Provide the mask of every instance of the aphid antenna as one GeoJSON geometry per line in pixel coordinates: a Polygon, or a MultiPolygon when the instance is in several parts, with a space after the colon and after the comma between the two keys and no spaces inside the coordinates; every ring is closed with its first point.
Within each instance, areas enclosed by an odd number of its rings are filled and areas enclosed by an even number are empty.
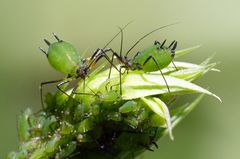
{"type": "Polygon", "coordinates": [[[44,39],[44,42],[49,46],[52,44],[46,39],[44,39]]]}
{"type": "Polygon", "coordinates": [[[58,37],[56,33],[53,32],[52,34],[58,42],[59,42],[63,41],[58,37]]]}
{"type": "Polygon", "coordinates": [[[117,27],[120,29],[121,35],[120,49],[120,57],[122,57],[122,53],[123,45],[123,29],[121,27],[117,27]]]}
{"type": "Polygon", "coordinates": [[[139,41],[138,39],[133,46],[126,52],[125,56],[127,56],[132,49],[135,48],[136,45],[148,36],[157,31],[170,26],[178,24],[180,22],[177,22],[173,23],[163,26],[160,27],[155,29],[141,37],[140,39],[139,37],[139,41]]]}
{"type": "Polygon", "coordinates": [[[39,47],[39,50],[43,52],[46,56],[48,56],[47,52],[42,49],[44,48],[39,47]]]}
{"type": "MultiPolygon", "coordinates": [[[[107,44],[103,47],[103,51],[116,37],[122,32],[120,30],[107,44]]],[[[130,24],[135,20],[132,20],[126,24],[122,29],[123,30],[130,24]]]]}

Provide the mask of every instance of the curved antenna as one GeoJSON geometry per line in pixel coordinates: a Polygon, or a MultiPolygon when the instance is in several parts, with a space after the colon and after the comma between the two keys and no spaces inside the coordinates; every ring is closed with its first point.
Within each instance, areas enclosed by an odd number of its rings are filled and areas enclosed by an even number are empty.
{"type": "MultiPolygon", "coordinates": [[[[103,51],[116,37],[122,32],[120,30],[107,44],[103,47],[103,51]]],[[[123,30],[130,24],[134,21],[133,20],[129,22],[121,29],[123,30]]]]}
{"type": "Polygon", "coordinates": [[[138,40],[136,42],[126,53],[125,56],[127,56],[132,49],[140,42],[145,38],[151,34],[161,29],[168,27],[172,25],[178,24],[180,22],[177,22],[163,26],[160,27],[155,29],[152,31],[148,33],[143,36],[138,40]]]}
{"type": "Polygon", "coordinates": [[[121,37],[120,50],[120,57],[122,57],[122,53],[123,45],[123,29],[121,27],[117,27],[119,28],[121,33],[121,37]]]}

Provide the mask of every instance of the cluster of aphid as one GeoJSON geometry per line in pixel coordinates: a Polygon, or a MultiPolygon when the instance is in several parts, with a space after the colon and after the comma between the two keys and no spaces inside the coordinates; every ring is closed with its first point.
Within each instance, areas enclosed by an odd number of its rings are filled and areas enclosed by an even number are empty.
{"type": "MultiPolygon", "coordinates": [[[[161,70],[169,65],[173,60],[175,54],[175,50],[178,42],[174,41],[167,47],[165,45],[166,40],[162,43],[155,41],[152,46],[140,52],[137,52],[133,58],[129,58],[128,55],[133,48],[143,39],[152,33],[167,26],[166,26],[155,29],[141,38],[122,56],[123,31],[120,27],[120,31],[103,49],[97,49],[90,58],[81,58],[75,48],[70,44],[60,39],[54,34],[53,34],[57,41],[51,44],[48,40],[44,39],[45,43],[49,46],[48,52],[41,50],[47,57],[50,64],[57,70],[68,75],[65,79],[46,82],[41,83],[41,98],[42,96],[42,86],[46,84],[60,82],[57,86],[60,92],[67,96],[64,103],[58,104],[54,103],[52,98],[48,104],[47,110],[57,115],[57,117],[61,119],[67,114],[69,115],[68,119],[64,119],[68,125],[79,123],[77,129],[76,127],[69,132],[76,135],[78,140],[75,151],[80,153],[80,157],[82,152],[90,152],[94,150],[99,150],[110,156],[118,154],[120,150],[126,148],[124,141],[132,140],[131,142],[127,142],[131,148],[132,156],[134,156],[134,151],[145,149],[153,151],[150,147],[152,144],[158,147],[155,141],[157,130],[154,124],[150,125],[152,119],[156,117],[147,107],[138,100],[132,101],[121,101],[122,89],[122,76],[130,70],[142,70],[146,72],[160,71],[165,81],[168,90],[167,82],[161,70]],[[84,84],[83,91],[80,93],[74,88],[70,94],[65,91],[62,86],[78,78],[85,80],[92,68],[101,58],[105,58],[110,64],[109,75],[107,80],[111,79],[111,70],[113,66],[119,73],[119,91],[110,91],[104,94],[99,94],[94,92],[90,93],[85,93],[85,82],[84,84]],[[121,32],[121,47],[119,55],[112,49],[105,47],[121,32]],[[119,66],[115,66],[114,61],[115,57],[121,65],[119,66]],[[92,100],[89,100],[89,95],[92,95],[92,100]],[[107,53],[111,53],[111,58],[109,57],[107,53]],[[53,110],[49,109],[49,108],[54,105],[53,110]],[[99,137],[96,137],[96,132],[98,132],[99,137]],[[122,69],[126,70],[123,73],[122,69]],[[56,109],[60,106],[60,109],[56,109]]],[[[63,123],[57,123],[61,125],[63,123]]],[[[85,153],[81,155],[87,155],[85,153]]]]}
{"type": "MultiPolygon", "coordinates": [[[[173,41],[168,47],[164,46],[166,39],[162,44],[155,40],[154,45],[142,51],[135,54],[133,58],[129,58],[128,55],[137,44],[142,40],[154,32],[174,24],[170,24],[156,29],[147,34],[142,37],[128,50],[124,56],[122,55],[123,35],[123,30],[120,28],[121,31],[117,34],[114,37],[105,47],[96,49],[96,50],[90,58],[82,58],[74,46],[60,39],[54,34],[52,35],[56,38],[57,42],[51,44],[48,40],[44,39],[45,43],[50,47],[46,53],[41,47],[40,49],[47,57],[50,64],[57,70],[65,74],[67,74],[67,78],[51,81],[41,83],[40,92],[41,90],[41,101],[43,101],[42,96],[42,86],[48,84],[60,82],[57,87],[63,94],[69,95],[60,87],[65,84],[66,84],[75,79],[81,78],[81,79],[85,80],[92,68],[101,58],[105,58],[110,64],[109,74],[108,79],[109,79],[111,75],[111,70],[113,66],[119,73],[120,83],[120,96],[122,93],[122,69],[129,70],[142,70],[145,72],[149,72],[160,71],[165,81],[167,87],[169,91],[169,88],[167,82],[161,70],[169,65],[173,60],[175,54],[175,50],[177,46],[177,41],[173,41]],[[121,48],[119,54],[110,48],[106,48],[107,46],[120,32],[121,34],[121,48]],[[115,66],[113,61],[115,57],[121,64],[119,68],[115,66]],[[107,54],[108,52],[111,53],[111,59],[107,54]]],[[[85,91],[80,94],[85,95],[85,91]]]]}
{"type": "MultiPolygon", "coordinates": [[[[40,48],[42,52],[46,55],[49,62],[56,70],[66,74],[66,78],[41,83],[40,91],[43,110],[37,113],[33,113],[28,109],[20,115],[18,123],[18,128],[21,145],[19,152],[14,152],[9,154],[8,159],[18,158],[19,159],[40,159],[53,158],[57,159],[70,158],[133,158],[145,150],[153,151],[152,146],[158,148],[156,141],[168,131],[172,139],[171,128],[172,130],[171,122],[174,122],[174,118],[170,118],[170,114],[168,108],[165,103],[170,104],[174,98],[174,94],[169,89],[167,78],[165,79],[163,70],[172,62],[173,70],[169,72],[179,71],[173,62],[177,42],[173,41],[169,46],[165,46],[166,40],[161,43],[157,41],[151,46],[136,54],[130,59],[128,55],[139,42],[152,33],[170,25],[158,28],[143,36],[123,55],[122,51],[123,41],[123,30],[127,25],[117,33],[105,47],[95,51],[90,58],[82,58],[73,45],[60,39],[56,34],[53,34],[58,42],[51,43],[45,39],[44,40],[49,47],[47,52],[40,48]],[[141,71],[140,76],[147,73],[159,71],[157,78],[160,78],[165,84],[163,89],[165,94],[158,93],[145,95],[152,98],[147,98],[140,96],[132,98],[124,98],[123,94],[127,91],[124,86],[126,77],[137,71],[141,71]],[[94,77],[101,79],[97,76],[101,70],[93,67],[102,57],[110,64],[110,68],[108,69],[101,86],[105,87],[103,92],[100,88],[92,90],[88,85],[94,77]],[[57,83],[58,90],[54,93],[50,93],[46,94],[45,99],[46,106],[44,107],[42,86],[48,84],[57,83]],[[110,48],[106,48],[111,41],[116,38],[121,33],[121,45],[119,53],[110,48]],[[77,85],[70,89],[68,83],[76,79],[80,79],[77,85]],[[116,61],[121,65],[115,65],[116,61]],[[114,85],[111,81],[115,81],[114,85]]],[[[200,66],[186,65],[181,67],[187,67],[196,68],[191,70],[193,72],[186,71],[185,78],[191,81],[199,77],[212,68],[216,64],[210,65],[200,66]]],[[[204,93],[218,97],[210,92],[182,80],[176,88],[181,91],[191,91],[191,85],[194,91],[204,93]]],[[[184,108],[174,112],[182,115],[187,112],[184,108]]],[[[151,78],[149,83],[154,83],[151,78]]],[[[175,121],[179,121],[176,115],[175,121]]]]}

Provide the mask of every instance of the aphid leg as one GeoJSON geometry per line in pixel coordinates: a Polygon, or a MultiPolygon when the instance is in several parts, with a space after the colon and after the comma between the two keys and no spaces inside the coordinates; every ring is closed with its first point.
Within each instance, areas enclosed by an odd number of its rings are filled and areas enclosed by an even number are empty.
{"type": "Polygon", "coordinates": [[[67,81],[63,81],[58,84],[57,85],[57,89],[67,96],[69,97],[71,96],[67,94],[61,87],[63,85],[70,82],[68,79],[67,81]]]}
{"type": "MultiPolygon", "coordinates": [[[[117,59],[121,59],[122,55],[123,41],[123,29],[120,27],[118,27],[120,31],[121,35],[120,50],[120,52],[119,57],[121,57],[117,59]]],[[[109,70],[108,79],[107,78],[108,82],[105,86],[106,91],[109,83],[109,80],[111,75],[112,65],[111,65],[109,70]]],[[[113,64],[114,57],[116,53],[112,50],[111,53],[112,51],[112,57],[111,61],[113,64]]],[[[113,85],[112,87],[111,85],[110,89],[112,90],[113,85]]]]}
{"type": "Polygon", "coordinates": [[[158,150],[158,144],[154,141],[152,141],[152,143],[158,150]]]}
{"type": "Polygon", "coordinates": [[[85,88],[86,84],[85,86],[85,81],[84,79],[83,88],[83,92],[75,92],[78,87],[79,86],[74,87],[73,91],[72,89],[72,94],[81,95],[85,95],[98,96],[98,94],[94,92],[91,88],[87,86],[88,88],[92,93],[85,93],[85,88]]]}
{"type": "MultiPolygon", "coordinates": [[[[118,71],[121,76],[121,72],[122,71],[118,69],[113,63],[112,61],[113,61],[114,56],[116,56],[118,60],[122,62],[122,60],[120,56],[110,48],[108,48],[104,50],[100,49],[99,48],[99,53],[94,55],[97,56],[93,59],[96,59],[92,61],[89,65],[90,68],[93,63],[97,63],[99,59],[100,60],[103,56],[111,65],[110,69],[112,67],[113,67],[118,71]],[[106,54],[107,52],[111,52],[112,54],[112,59],[110,60],[108,56],[106,54]]],[[[121,89],[121,77],[120,78],[120,94],[122,94],[121,89]]],[[[121,69],[121,66],[120,68],[121,69]]]]}
{"type": "Polygon", "coordinates": [[[145,149],[150,151],[153,152],[154,150],[150,148],[150,146],[143,144],[137,144],[140,146],[144,147],[145,149]]]}
{"type": "Polygon", "coordinates": [[[137,56],[141,54],[141,52],[139,50],[134,56],[132,60],[133,62],[137,56]]]}
{"type": "Polygon", "coordinates": [[[120,84],[120,95],[122,95],[122,70],[123,68],[127,69],[128,67],[124,65],[122,66],[120,66],[119,78],[120,84]]]}
{"type": "Polygon", "coordinates": [[[161,70],[157,62],[153,56],[149,56],[144,63],[143,66],[151,59],[152,59],[158,68],[158,69],[160,72],[165,82],[169,93],[170,93],[170,89],[164,76],[164,75],[161,70]]]}
{"type": "MultiPolygon", "coordinates": [[[[112,67],[112,65],[111,65],[109,70],[108,79],[110,79],[112,67]]],[[[111,63],[113,63],[114,57],[116,55],[112,54],[111,63]]]]}
{"type": "MultiPolygon", "coordinates": [[[[177,41],[174,42],[176,43],[174,43],[172,48],[171,49],[172,55],[174,58],[175,54],[175,50],[177,46],[177,41]]],[[[172,64],[173,64],[176,70],[177,72],[178,70],[178,69],[175,64],[173,60],[172,59],[172,64]]]]}
{"type": "Polygon", "coordinates": [[[74,153],[73,153],[68,157],[65,159],[71,159],[79,155],[81,152],[76,152],[74,153]]]}
{"type": "Polygon", "coordinates": [[[122,75],[125,74],[126,71],[128,71],[128,67],[124,65],[122,66],[120,66],[119,77],[119,83],[117,84],[112,85],[110,88],[111,91],[112,89],[112,88],[118,85],[120,85],[120,95],[122,95],[122,75]],[[122,74],[122,69],[125,68],[124,72],[122,74]]]}
{"type": "MultiPolygon", "coordinates": [[[[118,71],[119,71],[118,69],[113,63],[114,56],[117,56],[120,60],[121,58],[117,55],[119,54],[115,53],[112,49],[107,49],[103,50],[98,48],[94,53],[91,58],[92,60],[90,62],[89,67],[88,65],[89,68],[96,63],[102,58],[104,57],[111,65],[110,68],[108,79],[110,79],[110,76],[112,67],[113,67],[118,71]],[[108,59],[110,58],[106,55],[106,52],[111,52],[112,54],[112,59],[108,59]]],[[[108,82],[105,86],[106,91],[107,90],[108,84],[108,82]]]]}
{"type": "Polygon", "coordinates": [[[151,141],[152,139],[151,143],[158,149],[158,146],[156,142],[154,141],[157,135],[158,129],[158,127],[156,127],[154,134],[154,136],[153,134],[151,141]]]}
{"type": "Polygon", "coordinates": [[[118,56],[117,53],[116,53],[111,49],[104,49],[106,50],[99,49],[97,54],[95,54],[95,56],[91,62],[90,63],[88,67],[89,68],[91,68],[91,66],[97,63],[100,59],[104,57],[111,65],[113,67],[118,71],[119,71],[117,67],[114,65],[106,54],[106,52],[111,52],[116,56],[118,56]]]}
{"type": "Polygon", "coordinates": [[[174,67],[176,70],[177,72],[178,70],[178,69],[175,64],[173,60],[172,59],[172,63],[174,67]]]}
{"type": "Polygon", "coordinates": [[[43,96],[43,91],[42,90],[44,89],[42,89],[44,85],[51,84],[63,81],[63,79],[59,79],[61,80],[57,80],[44,82],[41,83],[39,88],[40,90],[40,96],[42,108],[44,109],[43,96]]]}
{"type": "Polygon", "coordinates": [[[72,94],[83,95],[87,95],[98,96],[98,94],[94,92],[91,88],[88,87],[88,90],[89,88],[92,93],[79,92],[75,92],[78,87],[76,87],[72,90],[72,94]]]}
{"type": "Polygon", "coordinates": [[[92,61],[96,56],[99,52],[100,48],[97,48],[93,54],[92,56],[91,56],[89,61],[92,61]]]}
{"type": "MultiPolygon", "coordinates": [[[[111,76],[112,66],[112,64],[109,69],[108,78],[107,79],[108,81],[106,85],[105,84],[105,89],[108,90],[108,86],[110,81],[109,80],[111,76]]],[[[114,58],[114,54],[112,54],[111,64],[112,63],[113,63],[114,58]]]]}
{"type": "Polygon", "coordinates": [[[165,39],[160,47],[160,48],[164,48],[163,47],[166,42],[166,39],[165,39]]]}
{"type": "MultiPolygon", "coordinates": [[[[122,53],[123,43],[123,29],[121,27],[117,27],[120,29],[121,36],[120,49],[120,53],[119,57],[122,57],[122,53]]],[[[108,79],[110,79],[112,67],[112,66],[111,64],[109,71],[108,79]]],[[[112,57],[111,61],[113,64],[113,61],[115,53],[112,49],[111,53],[112,51],[112,57]]]]}

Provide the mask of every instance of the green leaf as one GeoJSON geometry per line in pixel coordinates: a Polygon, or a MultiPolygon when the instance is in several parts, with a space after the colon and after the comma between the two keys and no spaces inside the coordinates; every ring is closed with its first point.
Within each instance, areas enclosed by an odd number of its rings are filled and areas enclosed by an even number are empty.
{"type": "Polygon", "coordinates": [[[185,55],[191,53],[195,50],[199,48],[201,46],[199,45],[189,48],[180,50],[177,50],[175,53],[175,58],[185,55]]]}
{"type": "Polygon", "coordinates": [[[168,75],[175,77],[189,81],[192,81],[202,76],[209,71],[213,69],[216,64],[217,63],[212,63],[214,64],[211,64],[204,66],[196,68],[192,68],[179,70],[171,73],[168,75]]]}
{"type": "Polygon", "coordinates": [[[19,116],[18,121],[18,130],[19,140],[22,142],[27,141],[29,139],[30,135],[30,125],[28,121],[28,120],[30,116],[31,114],[32,116],[32,112],[29,108],[27,109],[19,116]]]}
{"type": "MultiPolygon", "coordinates": [[[[125,77],[123,85],[122,83],[123,91],[122,98],[127,100],[132,99],[144,97],[152,95],[169,93],[165,82],[163,78],[160,73],[146,73],[140,74],[134,73],[130,73],[126,76],[125,77]]],[[[182,93],[204,93],[212,96],[216,98],[220,101],[222,100],[216,95],[201,87],[197,85],[184,80],[166,75],[165,74],[165,78],[170,89],[171,94],[182,93]]]]}
{"type": "Polygon", "coordinates": [[[169,133],[170,138],[173,140],[174,138],[172,132],[172,128],[170,114],[168,108],[165,103],[158,98],[153,97],[149,97],[147,98],[141,98],[142,101],[154,112],[160,116],[160,117],[165,119],[167,128],[169,133]]]}
{"type": "MultiPolygon", "coordinates": [[[[198,105],[204,96],[204,94],[199,95],[194,101],[193,101],[187,104],[185,104],[182,106],[177,107],[177,109],[175,110],[170,111],[173,112],[174,112],[171,117],[171,121],[172,125],[173,128],[177,126],[193,109],[198,105]]],[[[161,129],[158,131],[157,138],[159,139],[163,137],[168,134],[169,129],[161,129]]]]}
{"type": "Polygon", "coordinates": [[[205,94],[202,94],[198,96],[194,101],[190,103],[186,106],[182,107],[179,107],[182,109],[178,109],[178,111],[174,113],[174,114],[171,119],[172,121],[172,126],[174,127],[178,124],[193,110],[200,102],[203,99],[204,95],[205,94]]]}

